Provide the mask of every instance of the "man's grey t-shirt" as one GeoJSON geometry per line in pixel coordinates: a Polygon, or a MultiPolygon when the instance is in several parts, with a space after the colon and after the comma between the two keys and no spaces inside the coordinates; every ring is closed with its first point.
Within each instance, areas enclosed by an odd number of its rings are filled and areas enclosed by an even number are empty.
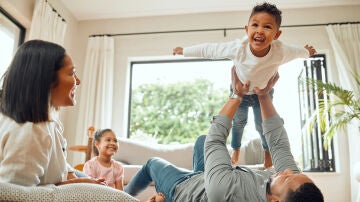
{"type": "MultiPolygon", "coordinates": [[[[193,176],[177,185],[174,194],[173,201],[191,201],[195,202],[210,201],[216,202],[227,201],[266,201],[266,181],[274,173],[268,170],[263,171],[259,170],[254,170],[244,167],[232,167],[231,160],[226,147],[226,140],[231,127],[231,121],[224,115],[217,115],[214,118],[205,142],[204,150],[205,152],[205,172],[193,176]]],[[[290,151],[289,141],[285,130],[283,126],[283,121],[277,114],[263,121],[263,130],[266,137],[273,160],[275,171],[281,171],[288,168],[292,169],[295,173],[299,172],[290,151]]]]}

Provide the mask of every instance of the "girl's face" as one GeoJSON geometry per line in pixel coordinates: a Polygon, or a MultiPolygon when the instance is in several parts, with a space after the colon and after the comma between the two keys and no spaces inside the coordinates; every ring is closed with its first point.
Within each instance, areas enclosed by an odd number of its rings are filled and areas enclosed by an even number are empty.
{"type": "Polygon", "coordinates": [[[250,19],[247,26],[245,26],[245,29],[248,36],[248,38],[250,45],[251,50],[254,55],[258,57],[262,57],[266,55],[268,53],[272,41],[278,39],[281,33],[276,23],[275,18],[271,15],[265,12],[261,12],[253,15],[250,19]]]}
{"type": "Polygon", "coordinates": [[[110,132],[106,132],[100,137],[100,141],[96,141],[95,144],[98,149],[100,155],[112,156],[113,155],[117,152],[118,148],[118,142],[115,134],[114,133],[109,131],[110,132]]]}
{"type": "Polygon", "coordinates": [[[76,76],[75,72],[75,68],[71,59],[67,54],[64,58],[64,65],[58,70],[57,75],[57,81],[51,85],[51,102],[52,106],[56,107],[65,106],[74,106],[76,103],[75,94],[77,86],[78,85],[80,85],[80,79],[76,76]]]}

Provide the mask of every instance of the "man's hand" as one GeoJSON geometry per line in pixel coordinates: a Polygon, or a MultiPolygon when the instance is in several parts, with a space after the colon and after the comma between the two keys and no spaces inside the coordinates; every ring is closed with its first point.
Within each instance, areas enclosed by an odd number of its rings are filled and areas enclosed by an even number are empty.
{"type": "Polygon", "coordinates": [[[316,54],[317,53],[315,49],[314,50],[313,46],[305,45],[304,48],[308,50],[310,56],[312,56],[316,54]]]}
{"type": "Polygon", "coordinates": [[[233,66],[231,72],[231,76],[233,92],[241,97],[243,97],[247,92],[248,94],[249,90],[250,82],[248,81],[244,84],[240,81],[237,75],[235,70],[235,66],[233,66]]]}
{"type": "Polygon", "coordinates": [[[183,55],[183,48],[181,47],[177,47],[173,49],[173,55],[183,55]]]}
{"type": "Polygon", "coordinates": [[[274,86],[278,80],[279,78],[279,74],[278,72],[270,79],[269,80],[266,87],[262,89],[260,89],[257,87],[254,88],[254,92],[258,95],[258,97],[264,96],[269,94],[270,91],[274,86]]]}
{"type": "Polygon", "coordinates": [[[262,117],[262,120],[265,120],[270,117],[276,114],[277,113],[273,104],[269,93],[271,89],[272,89],[279,78],[279,76],[278,71],[268,82],[267,86],[263,89],[260,89],[257,87],[254,88],[254,92],[258,95],[258,98],[260,105],[262,117]]]}
{"type": "Polygon", "coordinates": [[[230,99],[228,100],[220,111],[219,114],[221,114],[225,115],[231,120],[232,120],[241,102],[243,97],[249,90],[250,82],[248,81],[244,84],[239,80],[237,76],[235,71],[235,67],[233,66],[231,74],[232,78],[232,82],[233,92],[239,96],[241,98],[235,99],[230,99]]]}

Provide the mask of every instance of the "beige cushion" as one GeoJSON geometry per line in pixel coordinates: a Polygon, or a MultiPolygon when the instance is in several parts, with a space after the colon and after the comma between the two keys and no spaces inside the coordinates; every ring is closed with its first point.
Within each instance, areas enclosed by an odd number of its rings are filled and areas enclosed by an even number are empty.
{"type": "Polygon", "coordinates": [[[186,144],[173,145],[153,144],[149,145],[144,142],[137,141],[123,138],[118,138],[119,144],[119,149],[117,153],[113,157],[115,160],[120,161],[126,164],[137,165],[143,165],[152,157],[160,157],[170,162],[179,167],[190,169],[192,169],[192,161],[193,145],[192,143],[186,144]]]}
{"type": "Polygon", "coordinates": [[[135,176],[135,175],[142,167],[142,165],[123,165],[124,171],[124,185],[127,185],[130,181],[133,176],[135,176]]]}
{"type": "Polygon", "coordinates": [[[100,185],[84,183],[70,184],[60,186],[50,185],[46,186],[28,187],[7,183],[0,183],[0,201],[52,201],[56,202],[69,201],[80,201],[93,202],[103,201],[132,202],[138,202],[139,200],[133,197],[122,191],[116,190],[116,189],[100,185]]]}

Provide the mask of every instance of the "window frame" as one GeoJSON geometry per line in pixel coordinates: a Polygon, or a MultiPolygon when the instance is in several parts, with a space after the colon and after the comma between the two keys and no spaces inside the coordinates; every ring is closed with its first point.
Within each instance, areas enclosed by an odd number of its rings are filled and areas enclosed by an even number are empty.
{"type": "Polygon", "coordinates": [[[18,27],[20,31],[18,40],[18,44],[17,45],[19,46],[24,43],[26,30],[25,27],[4,9],[1,6],[0,8],[0,13],[1,13],[8,19],[16,26],[18,27]]]}
{"type": "Polygon", "coordinates": [[[326,55],[324,54],[318,54],[304,61],[304,68],[299,75],[298,79],[300,118],[302,130],[302,147],[303,171],[308,172],[336,172],[334,146],[333,139],[329,144],[328,150],[325,149],[323,145],[325,140],[320,131],[320,127],[316,122],[311,132],[308,129],[308,121],[319,105],[319,100],[325,98],[329,99],[329,95],[325,91],[324,94],[319,94],[318,91],[311,87],[305,80],[309,78],[319,80],[323,82],[328,82],[326,55]],[[304,144],[305,142],[309,144],[304,144]]]}

